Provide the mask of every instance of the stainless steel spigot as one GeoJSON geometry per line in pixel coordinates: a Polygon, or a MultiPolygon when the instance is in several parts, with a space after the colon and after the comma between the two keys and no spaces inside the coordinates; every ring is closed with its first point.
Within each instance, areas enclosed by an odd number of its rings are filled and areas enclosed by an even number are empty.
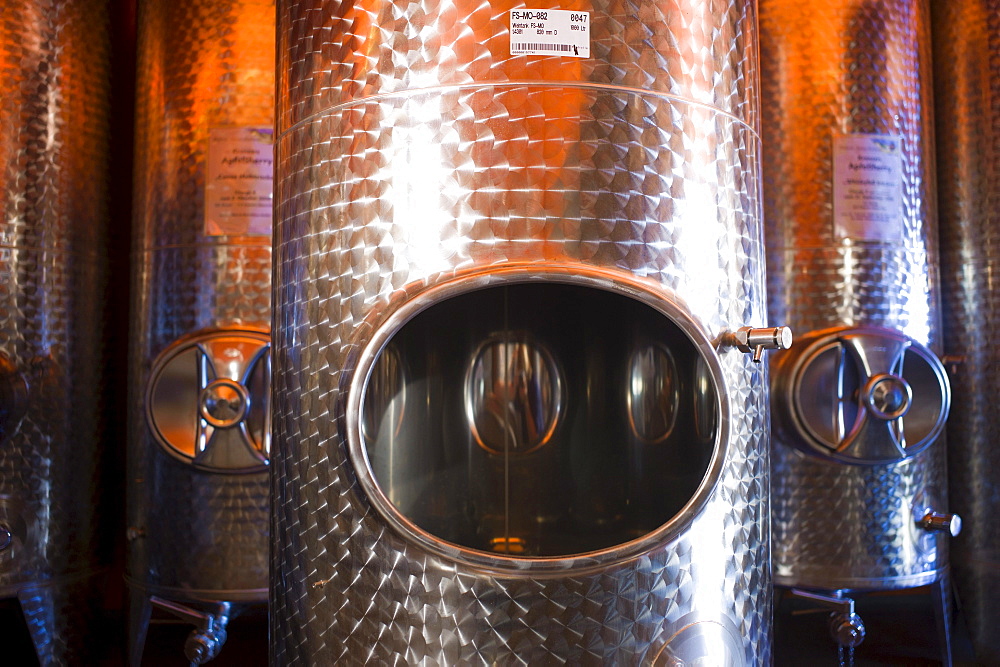
{"type": "Polygon", "coordinates": [[[957,536],[961,533],[962,521],[959,515],[951,513],[940,513],[929,510],[917,521],[917,525],[929,531],[942,532],[947,532],[953,537],[957,536]]]}
{"type": "Polygon", "coordinates": [[[865,638],[866,632],[862,619],[856,612],[831,612],[829,620],[829,627],[831,635],[838,645],[847,648],[853,648],[861,644],[865,638]]]}
{"type": "Polygon", "coordinates": [[[182,619],[196,626],[185,640],[184,653],[192,665],[201,665],[215,658],[219,653],[227,638],[226,628],[229,618],[231,604],[227,602],[215,603],[211,612],[203,612],[178,603],[153,596],[149,601],[155,606],[169,612],[182,619]]]}
{"type": "Polygon", "coordinates": [[[752,354],[753,363],[760,363],[765,349],[787,349],[792,345],[793,337],[791,329],[786,326],[760,328],[742,327],[730,334],[727,342],[743,352],[752,354]]]}
{"type": "Polygon", "coordinates": [[[190,633],[185,642],[185,656],[194,664],[203,664],[217,657],[227,638],[227,634],[221,623],[214,623],[212,628],[204,630],[195,630],[190,633]]]}
{"type": "Polygon", "coordinates": [[[795,597],[813,602],[823,609],[830,609],[829,627],[832,638],[841,647],[852,649],[862,643],[866,635],[866,631],[862,619],[855,611],[853,598],[843,597],[842,592],[836,591],[830,595],[825,595],[797,589],[791,589],[790,594],[795,597]]]}

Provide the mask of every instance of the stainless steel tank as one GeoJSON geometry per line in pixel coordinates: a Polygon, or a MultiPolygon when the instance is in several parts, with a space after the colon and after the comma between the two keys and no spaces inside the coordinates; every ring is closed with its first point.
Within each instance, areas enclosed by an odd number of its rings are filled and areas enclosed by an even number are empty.
{"type": "Polygon", "coordinates": [[[950,402],[949,382],[941,361],[940,295],[934,186],[929,9],[927,2],[854,0],[814,2],[763,0],[760,4],[764,164],[764,207],[770,313],[796,330],[797,344],[772,360],[774,582],[781,586],[833,591],[907,588],[943,581],[947,571],[949,531],[958,531],[959,521],[947,513],[944,425],[950,402]]]}
{"type": "Polygon", "coordinates": [[[278,3],[279,54],[273,412],[274,520],[272,525],[271,658],[275,664],[568,662],[572,664],[653,663],[769,664],[770,596],[766,372],[751,357],[788,342],[789,331],[765,326],[759,185],[755,3],[596,1],[563,4],[402,2],[367,5],[313,1],[278,3]]]}
{"type": "Polygon", "coordinates": [[[993,401],[999,388],[996,370],[1000,351],[990,335],[1000,320],[1000,305],[995,301],[992,276],[1000,264],[1000,126],[1000,2],[982,0],[971,2],[932,2],[932,19],[943,301],[944,350],[952,361],[953,401],[949,424],[949,491],[952,508],[967,519],[965,531],[953,543],[951,560],[961,606],[979,660],[985,663],[1000,663],[1000,612],[996,604],[1000,590],[1000,540],[995,527],[1000,504],[1000,459],[994,449],[999,423],[993,401]]]}
{"type": "Polygon", "coordinates": [[[0,597],[18,599],[41,665],[82,664],[94,659],[101,642],[94,635],[100,624],[101,583],[110,563],[108,514],[104,494],[102,420],[104,378],[103,311],[106,280],[103,244],[106,238],[108,203],[110,49],[108,9],[105,2],[28,0],[5,2],[0,33],[0,270],[0,597]]]}
{"type": "Polygon", "coordinates": [[[269,1],[150,0],[139,4],[133,279],[133,344],[131,355],[127,530],[127,577],[131,598],[129,637],[131,663],[140,662],[148,621],[155,606],[196,625],[184,650],[193,662],[207,661],[220,650],[229,617],[244,605],[266,601],[268,559],[269,355],[274,78],[274,4],[269,1]]]}

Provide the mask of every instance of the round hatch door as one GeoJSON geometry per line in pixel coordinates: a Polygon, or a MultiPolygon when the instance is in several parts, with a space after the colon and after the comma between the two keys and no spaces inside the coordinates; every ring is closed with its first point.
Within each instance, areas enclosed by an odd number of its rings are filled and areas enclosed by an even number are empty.
{"type": "Polygon", "coordinates": [[[827,330],[810,334],[777,360],[775,371],[775,382],[780,403],[783,434],[808,451],[851,463],[889,463],[914,455],[932,442],[942,430],[949,410],[950,389],[945,370],[939,359],[924,346],[896,331],[874,327],[827,330]]]}
{"type": "Polygon", "coordinates": [[[270,423],[268,401],[270,377],[269,337],[267,333],[251,330],[218,330],[199,334],[182,339],[165,350],[154,363],[146,397],[147,422],[156,441],[172,456],[205,471],[231,473],[260,471],[267,467],[270,444],[270,423]]]}

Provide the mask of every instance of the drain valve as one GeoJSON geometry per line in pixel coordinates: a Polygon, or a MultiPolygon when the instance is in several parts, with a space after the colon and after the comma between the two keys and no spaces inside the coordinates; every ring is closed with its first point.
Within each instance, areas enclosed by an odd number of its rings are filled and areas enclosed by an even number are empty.
{"type": "Polygon", "coordinates": [[[727,342],[741,351],[753,355],[752,359],[754,363],[760,363],[765,349],[787,349],[792,346],[793,338],[791,329],[785,326],[761,328],[742,327],[735,332],[729,335],[727,342]]]}
{"type": "Polygon", "coordinates": [[[791,588],[790,593],[793,597],[809,601],[817,605],[817,609],[792,613],[810,613],[814,611],[830,610],[829,625],[831,636],[837,644],[840,650],[847,649],[853,658],[853,649],[864,641],[866,632],[862,619],[855,611],[854,600],[843,596],[842,591],[834,591],[832,595],[827,595],[791,588]]]}
{"type": "Polygon", "coordinates": [[[201,665],[215,658],[219,653],[227,638],[226,627],[229,621],[230,605],[227,601],[213,604],[211,612],[200,611],[178,603],[153,596],[149,599],[153,605],[171,613],[196,627],[189,634],[184,647],[185,655],[192,665],[201,665]]]}

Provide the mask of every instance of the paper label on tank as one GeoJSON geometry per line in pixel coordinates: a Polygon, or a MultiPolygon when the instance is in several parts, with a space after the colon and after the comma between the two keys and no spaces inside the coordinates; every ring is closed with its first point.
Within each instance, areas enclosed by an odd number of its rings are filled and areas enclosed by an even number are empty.
{"type": "Polygon", "coordinates": [[[854,134],[833,137],[833,200],[835,233],[837,237],[880,242],[901,242],[903,235],[903,182],[901,137],[896,135],[854,134]]]}
{"type": "Polygon", "coordinates": [[[272,231],[273,175],[273,132],[271,128],[243,128],[212,128],[209,132],[206,171],[204,233],[209,236],[228,235],[270,235],[272,231]]]}
{"type": "Polygon", "coordinates": [[[590,13],[583,11],[553,10],[546,9],[518,9],[510,11],[510,55],[555,55],[585,58],[590,57],[590,13]]]}

